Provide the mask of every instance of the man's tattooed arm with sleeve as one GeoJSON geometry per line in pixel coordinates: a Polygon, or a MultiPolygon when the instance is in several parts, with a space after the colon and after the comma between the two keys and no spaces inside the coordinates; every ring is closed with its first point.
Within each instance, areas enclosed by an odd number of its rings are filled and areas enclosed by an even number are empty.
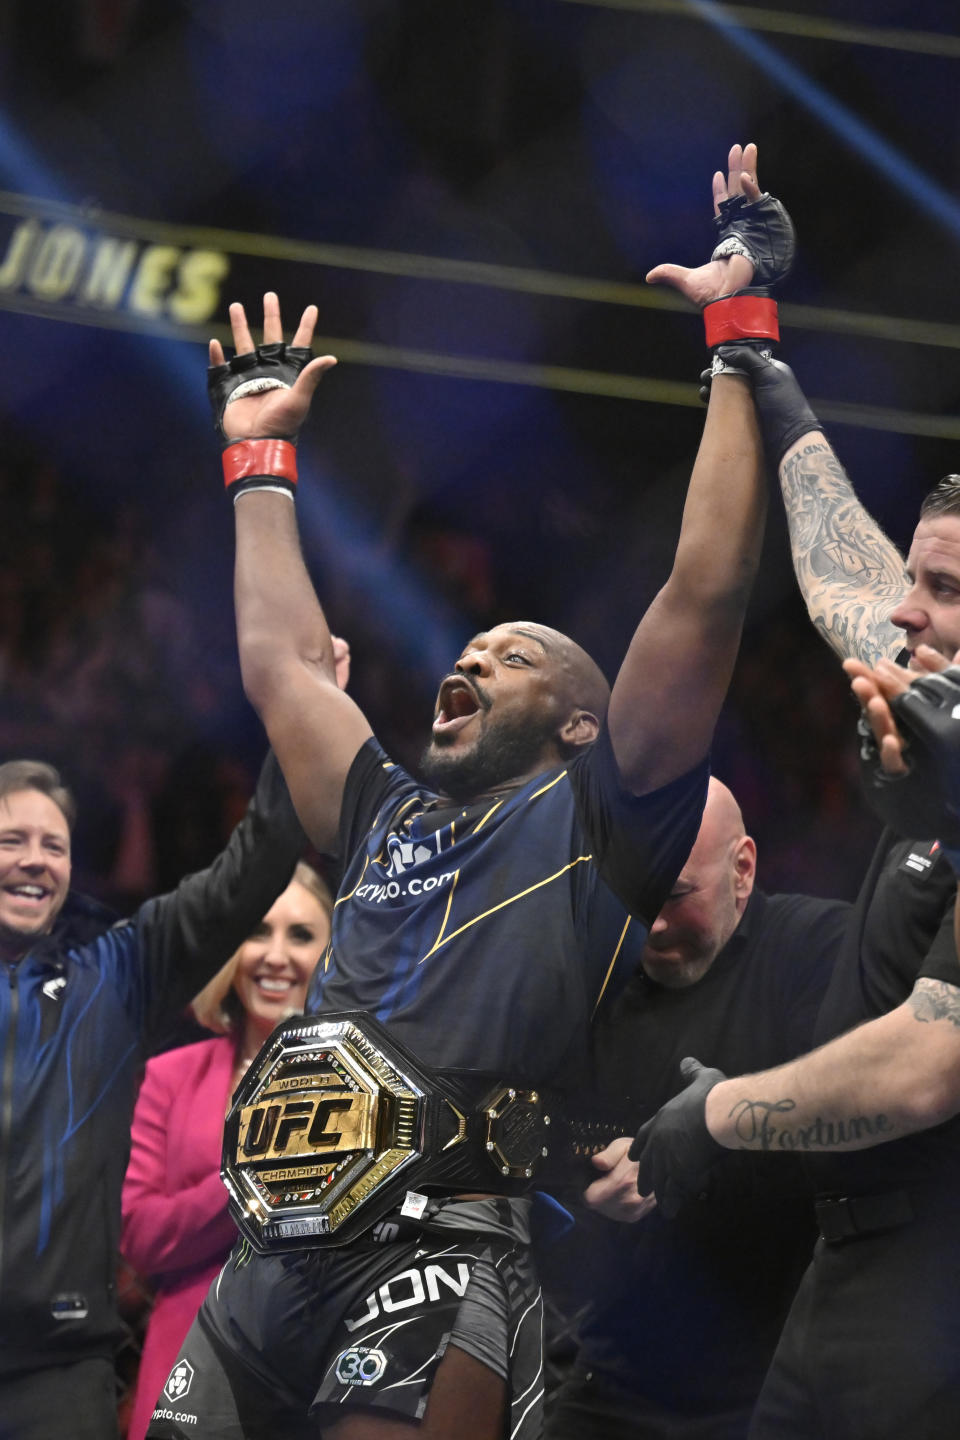
{"type": "Polygon", "coordinates": [[[725,1148],[788,1152],[862,1149],[934,1126],[960,1112],[960,987],[935,979],[920,977],[908,999],[894,1011],[865,1024],[813,1052],[774,1070],[719,1082],[707,1094],[705,1119],[710,1135],[725,1148]]]}
{"type": "Polygon", "coordinates": [[[789,530],[794,568],[812,623],[841,658],[858,658],[873,666],[882,657],[894,658],[903,647],[903,633],[888,618],[911,587],[902,555],[858,500],[843,468],[822,432],[813,431],[803,436],[784,454],[778,469],[789,530]]]}
{"type": "Polygon", "coordinates": [[[842,659],[856,659],[873,666],[882,658],[895,658],[902,647],[901,633],[889,618],[911,588],[903,557],[857,499],[848,479],[790,367],[766,352],[739,346],[735,360],[737,371],[748,375],[769,465],[779,474],[790,535],[793,564],[812,623],[842,659]]]}
{"type": "Polygon", "coordinates": [[[709,1172],[727,1149],[786,1154],[861,1150],[931,1128],[960,1113],[960,986],[922,976],[905,1002],[895,1009],[780,1067],[731,1079],[687,1056],[680,1065],[687,1085],[642,1126],[629,1150],[629,1160],[637,1163],[637,1189],[641,1196],[655,1195],[662,1212],[670,1219],[684,1202],[702,1192],[709,1172]]]}

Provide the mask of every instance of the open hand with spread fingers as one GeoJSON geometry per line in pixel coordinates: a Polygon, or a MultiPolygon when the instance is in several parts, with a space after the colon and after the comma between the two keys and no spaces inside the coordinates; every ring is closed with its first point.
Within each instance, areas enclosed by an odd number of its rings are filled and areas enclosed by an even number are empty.
{"type": "Polygon", "coordinates": [[[714,212],[718,241],[708,263],[692,269],[670,263],[656,266],[645,276],[648,283],[670,285],[699,307],[746,288],[773,286],[788,273],[794,257],[795,235],[789,215],[778,200],[760,190],[757,178],[757,146],[753,143],[733,146],[729,150],[727,175],[717,170],[712,181],[714,212]]]}
{"type": "Polygon", "coordinates": [[[280,437],[294,442],[309,409],[314,391],[325,372],[337,363],[332,354],[314,358],[310,348],[317,319],[317,306],[311,305],[304,310],[291,343],[285,345],[278,297],[273,291],[264,295],[263,344],[255,347],[243,305],[235,302],[230,307],[229,312],[236,354],[227,362],[219,340],[211,340],[209,350],[208,390],[216,426],[225,445],[236,439],[280,437]]]}

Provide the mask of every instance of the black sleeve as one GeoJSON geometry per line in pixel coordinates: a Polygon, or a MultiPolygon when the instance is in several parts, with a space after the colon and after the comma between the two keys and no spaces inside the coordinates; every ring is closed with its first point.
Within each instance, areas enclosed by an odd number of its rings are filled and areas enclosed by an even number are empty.
{"type": "Polygon", "coordinates": [[[128,1000],[137,1010],[141,1033],[149,1033],[182,1008],[229,958],[285,888],[307,843],[276,758],[269,752],[245,816],[233,832],[225,848],[207,869],[186,877],[172,893],[147,901],[128,922],[136,930],[136,964],[128,1000]]]}
{"type": "Polygon", "coordinates": [[[420,795],[419,787],[403,768],[391,761],[375,738],[371,736],[359,750],[350,767],[345,782],[341,809],[339,835],[340,855],[345,867],[354,853],[365,841],[386,801],[400,804],[404,798],[412,799],[420,795]]]}
{"type": "Polygon", "coordinates": [[[772,963],[778,963],[784,968],[782,1016],[783,1060],[792,1058],[813,1049],[815,1024],[853,908],[849,903],[802,896],[789,897],[794,909],[788,916],[779,955],[770,957],[772,963]]]}
{"type": "Polygon", "coordinates": [[[955,900],[947,908],[939,930],[918,972],[918,978],[929,978],[946,982],[960,988],[960,962],[958,958],[954,934],[954,922],[955,900]]]}
{"type": "Polygon", "coordinates": [[[696,840],[705,803],[710,770],[708,760],[662,788],[637,797],[624,788],[605,724],[593,746],[568,766],[579,820],[590,844],[596,867],[605,883],[632,915],[650,925],[661,909],[696,840]]]}

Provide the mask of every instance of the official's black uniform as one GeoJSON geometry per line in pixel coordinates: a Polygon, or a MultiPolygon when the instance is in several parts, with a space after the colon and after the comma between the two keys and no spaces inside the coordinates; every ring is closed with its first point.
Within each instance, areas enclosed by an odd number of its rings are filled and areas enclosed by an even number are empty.
{"type": "MultiPolygon", "coordinates": [[[[930,1130],[861,1151],[811,1157],[809,1165],[821,1201],[818,1206],[823,1234],[795,1301],[760,1400],[751,1434],[759,1440],[955,1440],[960,1428],[960,1116],[930,1130]]],[[[820,1043],[903,1004],[919,976],[960,984],[960,973],[952,931],[956,878],[934,842],[901,842],[885,831],[857,903],[854,922],[841,951],[816,1030],[820,1043]]]]}
{"type": "Polygon", "coordinates": [[[306,842],[275,759],[270,757],[245,818],[210,869],[186,878],[173,893],[147,901],[130,919],[112,927],[106,911],[70,896],[49,935],[41,937],[17,963],[0,967],[0,1440],[104,1440],[115,1431],[114,1349],[123,1331],[116,1309],[114,1290],[122,1182],[129,1154],[131,1116],[143,1042],[165,1024],[231,955],[283,889],[306,842]]]}
{"type": "MultiPolygon", "coordinates": [[[[742,1440],[793,1294],[812,1251],[815,1234],[810,1193],[798,1159],[731,1154],[701,1198],[685,1205],[675,1220],[664,1221],[657,1211],[630,1226],[587,1213],[567,1239],[538,1257],[548,1288],[553,1281],[567,1306],[591,1299],[574,1372],[551,1406],[547,1434],[553,1440],[742,1440]]],[[[776,1065],[810,1048],[816,1017],[852,907],[843,902],[754,892],[735,932],[701,981],[687,988],[667,989],[640,972],[596,1032],[599,1075],[607,1108],[616,1103],[625,1135],[633,1132],[682,1087],[678,1062],[689,1054],[732,1075],[776,1065]]]]}

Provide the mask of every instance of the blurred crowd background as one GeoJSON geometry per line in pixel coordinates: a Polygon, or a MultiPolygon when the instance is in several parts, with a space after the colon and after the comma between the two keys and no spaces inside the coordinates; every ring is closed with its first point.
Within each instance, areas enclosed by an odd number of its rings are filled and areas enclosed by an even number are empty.
{"type": "MultiPolygon", "coordinates": [[[[242,814],[264,746],[262,736],[241,695],[231,628],[191,609],[177,580],[187,565],[201,566],[213,531],[219,552],[211,561],[229,595],[229,530],[201,497],[184,531],[182,510],[158,527],[137,496],[106,512],[75,491],[56,463],[13,425],[3,429],[0,490],[8,519],[0,540],[0,745],[6,755],[40,754],[62,766],[80,796],[77,883],[123,911],[207,862],[242,814]]],[[[803,620],[799,602],[786,601],[751,623],[715,748],[715,768],[735,788],[762,847],[764,884],[852,894],[874,830],[859,801],[852,704],[837,663],[803,620]]],[[[483,536],[409,514],[375,560],[370,575],[337,582],[333,622],[352,640],[353,690],[391,753],[414,765],[430,722],[433,676],[398,655],[389,603],[372,615],[367,587],[400,564],[465,619],[464,637],[504,616],[533,614],[525,574],[512,580],[483,536]]],[[[210,493],[219,505],[215,455],[201,458],[190,481],[198,497],[210,493]]],[[[630,584],[631,556],[619,556],[625,572],[613,602],[624,610],[635,603],[630,584]]],[[[604,517],[583,510],[587,533],[603,531],[604,517]]],[[[564,584],[578,573],[573,556],[564,565],[564,584]]],[[[590,610],[611,596],[582,596],[590,610]]]]}
{"type": "MultiPolygon", "coordinates": [[[[642,278],[660,260],[698,264],[711,249],[710,178],[734,141],[760,143],[760,181],[786,200],[800,232],[798,263],[782,294],[783,356],[797,371],[867,506],[905,547],[925,490],[960,463],[960,292],[957,288],[960,18],[944,0],[793,0],[793,4],[723,6],[700,0],[251,0],[5,0],[0,26],[0,760],[27,754],[56,762],[80,797],[75,881],[123,912],[212,858],[245,805],[265,742],[239,686],[231,605],[232,530],[204,395],[205,339],[227,336],[227,303],[238,297],[255,316],[264,288],[278,289],[289,321],[310,300],[320,305],[321,347],[340,354],[302,438],[300,514],[306,554],[335,630],[351,641],[354,692],[390,753],[415,765],[439,680],[472,632],[506,618],[536,618],[573,634],[612,675],[637,619],[668,572],[702,419],[696,379],[705,361],[700,320],[642,278]]],[[[809,626],[795,590],[782,517],[774,494],[766,553],[713,758],[759,844],[762,887],[852,897],[876,834],[859,798],[853,706],[838,664],[809,626]]],[[[146,1286],[122,1275],[133,1335],[120,1370],[133,1374],[146,1286]]]]}
{"type": "MultiPolygon", "coordinates": [[[[278,288],[291,320],[309,299],[320,304],[322,344],[341,354],[303,438],[301,520],[307,553],[334,625],[353,645],[355,693],[391,752],[415,762],[438,680],[470,632],[508,616],[534,616],[573,633],[612,673],[634,623],[667,572],[703,414],[695,393],[703,356],[700,322],[669,295],[644,289],[645,270],[665,258],[696,264],[711,246],[709,184],[733,140],[760,142],[762,181],[787,200],[801,234],[798,264],[783,294],[784,345],[867,505],[905,545],[923,492],[957,462],[960,329],[955,274],[960,218],[955,94],[960,24],[940,0],[806,0],[774,8],[675,0],[293,0],[265,9],[246,0],[10,0],[0,15],[0,313],[5,358],[0,417],[0,751],[57,761],[81,795],[78,881],[123,909],[207,859],[229,829],[251,785],[264,741],[240,691],[232,632],[230,531],[203,394],[204,338],[226,334],[226,304],[278,288]],[[116,256],[150,249],[154,289],[97,280],[95,247],[106,234],[116,256]]],[[[782,518],[774,501],[765,561],[714,756],[761,846],[763,884],[850,895],[874,833],[858,801],[852,708],[837,664],[808,628],[793,586],[782,518]]]]}

